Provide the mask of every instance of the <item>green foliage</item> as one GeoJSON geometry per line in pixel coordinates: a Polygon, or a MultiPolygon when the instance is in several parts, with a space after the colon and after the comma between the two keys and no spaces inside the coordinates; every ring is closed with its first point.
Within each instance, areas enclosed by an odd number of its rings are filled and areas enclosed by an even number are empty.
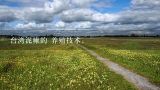
{"type": "Polygon", "coordinates": [[[94,42],[88,39],[84,40],[86,41],[85,45],[89,48],[94,50],[101,55],[127,68],[146,77],[152,82],[159,85],[160,83],[160,39],[158,38],[95,38],[94,42]],[[91,41],[92,43],[89,42],[91,41]],[[91,44],[88,44],[89,43],[91,44]],[[90,48],[91,47],[93,48],[90,48]]]}
{"type": "Polygon", "coordinates": [[[7,47],[10,49],[6,50],[1,50],[0,53],[0,89],[3,90],[11,90],[9,89],[16,90],[85,90],[135,90],[136,88],[130,84],[130,83],[123,79],[123,77],[116,74],[111,71],[101,63],[84,51],[73,45],[54,45],[49,47],[45,46],[41,45],[43,46],[35,47],[41,49],[39,50],[35,49],[31,50],[29,49],[34,47],[32,46],[26,46],[19,48],[15,47],[14,50],[10,50],[13,46],[7,47]],[[44,47],[46,48],[41,48],[44,47]]]}

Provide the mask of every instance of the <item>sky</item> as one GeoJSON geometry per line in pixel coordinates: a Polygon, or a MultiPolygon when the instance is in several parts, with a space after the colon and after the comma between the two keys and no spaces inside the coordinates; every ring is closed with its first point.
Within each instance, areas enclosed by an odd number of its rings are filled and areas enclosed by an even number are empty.
{"type": "Polygon", "coordinates": [[[10,30],[19,30],[23,31],[24,30],[28,30],[31,32],[35,32],[35,30],[70,30],[95,30],[103,32],[104,31],[110,33],[117,33],[121,34],[121,32],[125,33],[148,34],[160,34],[160,0],[0,0],[0,32],[10,30]]]}

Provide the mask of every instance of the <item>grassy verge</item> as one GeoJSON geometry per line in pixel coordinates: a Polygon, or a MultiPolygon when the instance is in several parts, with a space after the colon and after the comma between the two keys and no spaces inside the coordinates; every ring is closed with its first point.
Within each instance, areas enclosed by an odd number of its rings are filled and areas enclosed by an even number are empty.
{"type": "Polygon", "coordinates": [[[128,38],[93,38],[91,39],[85,39],[85,46],[95,51],[104,57],[108,58],[113,61],[133,71],[146,77],[152,82],[158,85],[160,85],[160,45],[160,41],[159,39],[149,38],[128,38]]]}
{"type": "Polygon", "coordinates": [[[16,47],[15,46],[15,50],[0,50],[0,89],[3,90],[11,89],[16,90],[84,90],[82,89],[89,90],[135,90],[136,88],[125,80],[120,76],[112,72],[101,63],[96,60],[91,56],[89,55],[84,51],[78,48],[74,47],[74,45],[65,45],[67,46],[55,45],[57,46],[52,46],[48,47],[42,46],[38,47],[42,50],[33,49],[35,50],[22,50],[25,49],[30,49],[30,47],[28,46],[24,46],[21,50],[20,46],[16,47]],[[42,49],[39,47],[46,47],[42,49]],[[61,47],[62,49],[59,48],[61,47]]]}

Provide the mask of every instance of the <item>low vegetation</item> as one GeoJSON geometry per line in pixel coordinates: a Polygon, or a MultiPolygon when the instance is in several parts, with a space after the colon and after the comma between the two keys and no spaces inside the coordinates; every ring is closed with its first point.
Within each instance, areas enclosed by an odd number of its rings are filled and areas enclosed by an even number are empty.
{"type": "Polygon", "coordinates": [[[116,74],[111,71],[101,63],[97,61],[94,57],[91,56],[86,52],[79,48],[74,45],[42,45],[36,46],[32,45],[28,46],[24,45],[18,46],[20,45],[8,45],[6,40],[0,42],[2,46],[3,44],[3,47],[7,47],[6,49],[1,47],[0,54],[0,89],[3,90],[11,90],[9,89],[18,90],[85,90],[134,90],[136,89],[133,85],[128,82],[121,76],[116,74]]]}
{"type": "Polygon", "coordinates": [[[85,43],[85,46],[95,51],[102,56],[108,58],[113,61],[135,72],[141,75],[146,77],[152,82],[156,84],[160,85],[160,39],[158,38],[92,38],[88,39],[84,39],[85,43]]]}

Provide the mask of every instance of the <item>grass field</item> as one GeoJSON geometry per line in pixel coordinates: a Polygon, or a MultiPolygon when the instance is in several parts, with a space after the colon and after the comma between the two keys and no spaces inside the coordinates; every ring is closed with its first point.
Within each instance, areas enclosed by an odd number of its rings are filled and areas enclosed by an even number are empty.
{"type": "Polygon", "coordinates": [[[92,38],[84,39],[84,45],[89,48],[95,51],[100,55],[107,58],[137,73],[148,78],[150,81],[158,85],[160,85],[160,38],[127,38],[123,37],[125,38],[92,38]]]}
{"type": "Polygon", "coordinates": [[[116,74],[111,71],[101,63],[99,62],[93,57],[86,52],[75,45],[53,45],[49,44],[45,45],[10,45],[8,39],[0,39],[0,89],[3,90],[11,90],[9,89],[16,90],[85,90],[135,90],[136,88],[131,84],[125,80],[124,80],[122,76],[116,74]]]}

